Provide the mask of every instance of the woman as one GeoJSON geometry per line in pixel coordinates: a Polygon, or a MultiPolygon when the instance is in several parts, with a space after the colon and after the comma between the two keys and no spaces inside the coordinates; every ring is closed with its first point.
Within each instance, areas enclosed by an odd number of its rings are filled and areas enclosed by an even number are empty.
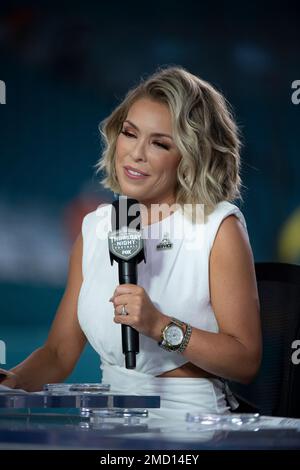
{"type": "Polygon", "coordinates": [[[116,193],[137,199],[141,206],[142,225],[146,241],[147,261],[138,265],[138,285],[127,284],[119,285],[116,264],[110,265],[107,244],[107,224],[112,206],[103,206],[85,216],[82,227],[71,253],[67,285],[46,343],[8,373],[2,384],[32,391],[41,389],[44,383],[62,381],[71,373],[87,340],[101,356],[102,381],[111,385],[113,391],[121,393],[156,394],[161,395],[161,412],[152,416],[184,418],[187,411],[198,411],[223,413],[229,410],[228,396],[225,379],[247,383],[257,374],[261,358],[261,339],[258,297],[253,258],[244,217],[239,208],[230,201],[241,197],[240,163],[238,131],[224,97],[208,83],[180,67],[162,68],[128,92],[124,100],[100,126],[105,145],[102,157],[96,166],[98,171],[105,170],[106,174],[102,184],[116,193]],[[125,369],[121,346],[120,324],[130,325],[140,333],[140,352],[137,356],[137,367],[133,370],[125,369]],[[174,228],[186,226],[184,236],[175,237],[170,225],[174,228]],[[204,208],[202,221],[195,219],[194,207],[204,208]],[[163,216],[153,208],[164,206],[163,216]],[[161,235],[168,241],[166,246],[162,240],[161,235]]]}

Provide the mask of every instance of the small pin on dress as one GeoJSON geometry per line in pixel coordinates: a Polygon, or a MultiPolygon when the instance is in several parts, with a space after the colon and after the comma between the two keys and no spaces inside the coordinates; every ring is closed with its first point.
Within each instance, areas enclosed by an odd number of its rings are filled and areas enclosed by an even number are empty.
{"type": "Polygon", "coordinates": [[[168,237],[169,237],[169,234],[167,233],[165,233],[162,240],[156,247],[157,250],[162,250],[171,249],[173,246],[173,244],[168,237]]]}

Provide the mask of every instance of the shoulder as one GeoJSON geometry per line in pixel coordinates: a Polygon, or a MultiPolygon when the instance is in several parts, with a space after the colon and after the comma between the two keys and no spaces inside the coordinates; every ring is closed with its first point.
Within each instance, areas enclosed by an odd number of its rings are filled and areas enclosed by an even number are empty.
{"type": "Polygon", "coordinates": [[[87,237],[90,235],[96,236],[98,232],[105,227],[110,223],[111,215],[111,209],[112,205],[110,204],[104,203],[99,205],[96,209],[88,213],[83,217],[82,224],[82,233],[83,237],[87,237]]]}
{"type": "Polygon", "coordinates": [[[246,221],[244,216],[240,208],[236,205],[228,201],[222,201],[218,203],[217,203],[213,211],[209,214],[207,219],[209,223],[213,224],[214,223],[221,224],[222,220],[231,215],[234,215],[242,224],[242,225],[246,227],[246,221]]]}
{"type": "Polygon", "coordinates": [[[226,231],[225,235],[229,236],[233,235],[233,230],[236,235],[237,231],[243,232],[244,236],[248,239],[248,234],[246,221],[244,216],[242,212],[239,207],[234,204],[227,201],[221,201],[215,206],[214,210],[207,215],[206,224],[206,235],[208,242],[210,251],[216,243],[216,239],[218,236],[218,240],[226,231]]]}
{"type": "Polygon", "coordinates": [[[111,204],[100,204],[95,210],[88,213],[83,217],[81,235],[82,233],[82,268],[83,276],[85,277],[91,262],[92,262],[96,252],[99,247],[99,243],[104,246],[103,243],[107,241],[107,236],[110,229],[110,224],[111,204]]]}
{"type": "Polygon", "coordinates": [[[245,218],[240,209],[235,205],[224,200],[217,209],[219,213],[217,220],[218,220],[214,237],[211,248],[211,261],[216,262],[220,264],[222,260],[226,263],[240,260],[240,262],[245,262],[246,258],[252,257],[252,253],[245,218]]]}
{"type": "Polygon", "coordinates": [[[82,220],[82,223],[86,225],[90,224],[98,220],[104,216],[110,214],[112,205],[107,203],[103,203],[96,207],[97,208],[92,211],[91,211],[86,214],[85,215],[82,220]]]}

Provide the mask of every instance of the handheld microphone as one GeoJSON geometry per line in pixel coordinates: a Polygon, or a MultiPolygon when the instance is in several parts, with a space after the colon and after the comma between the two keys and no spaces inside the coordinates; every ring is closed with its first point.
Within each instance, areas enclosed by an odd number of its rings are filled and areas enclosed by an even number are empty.
{"type": "MultiPolygon", "coordinates": [[[[137,200],[120,195],[119,199],[112,203],[111,224],[112,229],[108,236],[108,241],[111,265],[113,265],[113,261],[118,262],[119,280],[120,284],[130,283],[137,284],[138,277],[137,268],[137,264],[143,260],[146,262],[146,257],[144,243],[142,238],[140,208],[137,200]]],[[[134,328],[128,325],[122,325],[122,346],[126,368],[131,369],[136,368],[136,356],[139,352],[139,334],[134,328]]]]}

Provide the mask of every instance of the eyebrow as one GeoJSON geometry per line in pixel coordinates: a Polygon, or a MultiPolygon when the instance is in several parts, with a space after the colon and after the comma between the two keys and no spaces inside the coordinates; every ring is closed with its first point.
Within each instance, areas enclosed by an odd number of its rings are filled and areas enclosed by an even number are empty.
{"type": "MultiPolygon", "coordinates": [[[[152,136],[161,137],[167,137],[173,140],[173,137],[171,135],[162,133],[152,133],[152,136]]],[[[139,129],[134,123],[127,119],[123,121],[126,122],[127,122],[138,131],[139,131],[139,129]]]]}

